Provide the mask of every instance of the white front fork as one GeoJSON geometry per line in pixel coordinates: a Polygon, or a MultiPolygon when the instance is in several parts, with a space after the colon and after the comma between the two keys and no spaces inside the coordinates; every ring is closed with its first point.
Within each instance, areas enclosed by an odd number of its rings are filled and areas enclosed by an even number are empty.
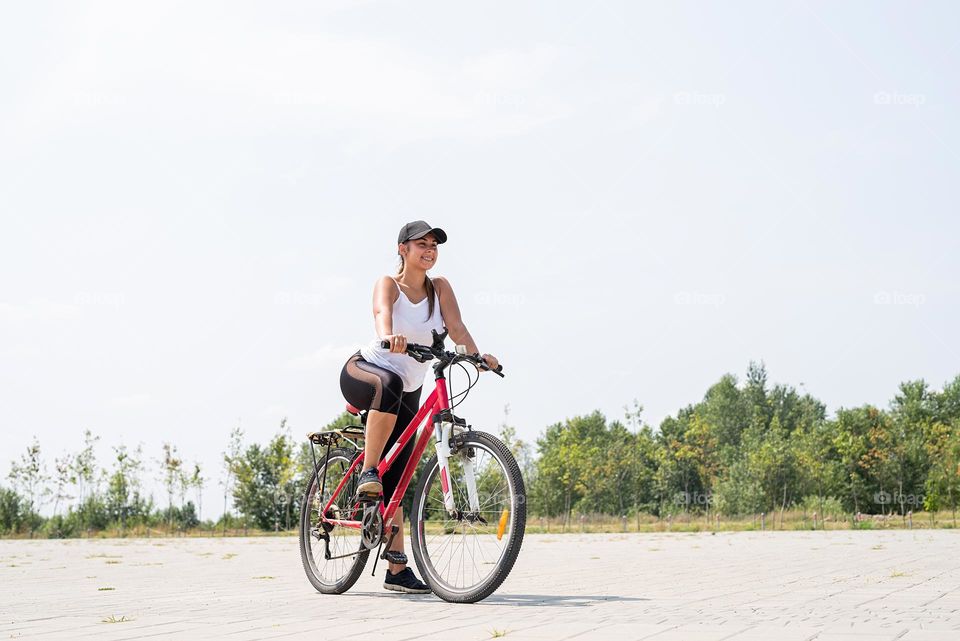
{"type": "MultiPolygon", "coordinates": [[[[450,452],[449,442],[453,431],[453,424],[448,422],[440,422],[439,431],[436,446],[444,505],[450,515],[454,517],[456,508],[454,498],[448,463],[450,452]]],[[[464,479],[463,480],[466,485],[470,510],[475,512],[479,510],[479,498],[477,492],[473,461],[469,456],[462,456],[462,463],[464,479]]]]}

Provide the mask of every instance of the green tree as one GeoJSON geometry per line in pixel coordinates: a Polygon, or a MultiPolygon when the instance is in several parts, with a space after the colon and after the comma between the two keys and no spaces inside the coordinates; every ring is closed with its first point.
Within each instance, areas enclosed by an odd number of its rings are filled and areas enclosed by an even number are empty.
{"type": "Polygon", "coordinates": [[[106,498],[106,507],[112,521],[119,524],[121,528],[125,528],[130,517],[139,517],[144,515],[146,507],[145,503],[140,493],[141,484],[140,475],[143,466],[142,459],[142,446],[138,446],[131,453],[124,444],[113,447],[115,457],[113,469],[108,480],[106,498]]]}
{"type": "Polygon", "coordinates": [[[55,459],[54,464],[53,487],[53,495],[54,503],[53,512],[54,516],[58,516],[60,504],[74,498],[68,492],[71,481],[73,466],[73,457],[69,454],[65,454],[55,459]]]}
{"type": "MultiPolygon", "coordinates": [[[[222,479],[221,484],[224,490],[224,497],[223,514],[228,515],[228,499],[233,493],[235,489],[236,478],[235,473],[236,467],[239,463],[242,453],[243,431],[239,425],[231,431],[226,449],[222,453],[222,479]]],[[[222,518],[223,534],[226,535],[227,518],[222,518]]]]}
{"type": "Polygon", "coordinates": [[[17,534],[26,521],[26,510],[24,502],[22,498],[15,490],[6,488],[0,487],[0,534],[17,534]]]}
{"type": "Polygon", "coordinates": [[[960,431],[953,426],[936,421],[929,431],[930,438],[926,446],[932,464],[925,482],[924,508],[928,510],[935,511],[946,508],[951,510],[954,527],[957,527],[957,507],[960,500],[960,431]]]}
{"type": "Polygon", "coordinates": [[[198,521],[202,520],[202,495],[206,480],[202,475],[201,467],[199,463],[195,461],[193,466],[193,470],[189,479],[189,485],[195,492],[197,512],[197,517],[198,521]]]}
{"type": "Polygon", "coordinates": [[[859,512],[865,504],[867,490],[869,486],[865,471],[868,466],[868,434],[872,425],[880,415],[874,407],[865,406],[860,408],[846,409],[842,408],[837,411],[834,423],[835,433],[833,445],[838,455],[840,464],[843,470],[846,508],[859,512]]]}
{"type": "Polygon", "coordinates": [[[541,508],[548,515],[562,514],[565,518],[565,526],[569,524],[571,513],[574,507],[587,494],[594,479],[589,479],[599,446],[599,440],[606,427],[605,419],[599,411],[586,416],[578,417],[549,426],[537,442],[540,458],[538,463],[534,493],[541,508]]]}
{"type": "MultiPolygon", "coordinates": [[[[19,460],[12,462],[9,477],[14,487],[25,499],[24,507],[28,517],[38,512],[49,495],[50,491],[46,484],[49,480],[45,464],[42,459],[39,441],[35,437],[19,460]]],[[[30,518],[30,532],[32,536],[35,529],[34,524],[34,519],[30,518]]]]}
{"type": "Polygon", "coordinates": [[[839,493],[842,477],[842,470],[837,452],[834,446],[833,424],[825,420],[815,420],[810,423],[806,423],[801,430],[795,432],[797,459],[802,475],[804,486],[804,495],[816,495],[816,510],[821,517],[824,515],[826,498],[839,493]]]}
{"type": "Polygon", "coordinates": [[[260,528],[278,530],[282,527],[289,528],[296,515],[298,488],[298,459],[294,457],[294,446],[286,425],[286,419],[282,419],[279,431],[266,446],[251,444],[233,465],[233,471],[236,481],[234,500],[238,510],[260,528]]]}
{"type": "Polygon", "coordinates": [[[100,436],[95,436],[87,428],[84,432],[84,443],[82,448],[73,458],[71,480],[78,487],[78,501],[82,505],[85,499],[85,490],[89,488],[97,477],[97,466],[95,452],[96,443],[100,440],[100,436]]]}
{"type": "Polygon", "coordinates": [[[167,513],[167,518],[168,526],[172,529],[174,520],[173,515],[173,500],[178,486],[182,485],[182,459],[179,458],[176,446],[173,445],[168,442],[164,442],[162,446],[163,457],[160,461],[161,480],[167,493],[168,500],[167,513]]]}

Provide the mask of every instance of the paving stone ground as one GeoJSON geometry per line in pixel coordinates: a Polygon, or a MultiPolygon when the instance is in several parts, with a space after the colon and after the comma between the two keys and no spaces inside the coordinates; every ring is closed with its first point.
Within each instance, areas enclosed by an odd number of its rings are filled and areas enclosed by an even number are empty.
{"type": "Polygon", "coordinates": [[[371,564],[351,592],[341,596],[320,595],[311,588],[301,568],[296,538],[122,539],[49,541],[0,541],[0,639],[166,639],[392,639],[482,640],[503,633],[506,640],[618,639],[777,641],[810,640],[960,640],[960,532],[945,530],[905,531],[752,532],[708,534],[528,534],[515,569],[497,593],[477,605],[451,605],[432,595],[404,595],[382,590],[383,565],[370,577],[371,564]]]}

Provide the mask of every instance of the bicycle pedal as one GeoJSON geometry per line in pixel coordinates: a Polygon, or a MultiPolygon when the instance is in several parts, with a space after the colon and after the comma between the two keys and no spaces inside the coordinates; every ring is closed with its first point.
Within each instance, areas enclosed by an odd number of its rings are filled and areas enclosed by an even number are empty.
{"type": "Polygon", "coordinates": [[[382,492],[357,492],[357,500],[361,502],[375,502],[379,501],[382,497],[382,492]]]}
{"type": "Polygon", "coordinates": [[[390,563],[403,565],[407,564],[408,560],[406,555],[402,552],[398,551],[388,550],[383,553],[382,558],[386,559],[390,563]]]}

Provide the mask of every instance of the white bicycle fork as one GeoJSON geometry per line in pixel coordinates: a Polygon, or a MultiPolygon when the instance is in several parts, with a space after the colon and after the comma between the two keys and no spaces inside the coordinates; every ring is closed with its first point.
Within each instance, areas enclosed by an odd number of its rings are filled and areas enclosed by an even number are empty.
{"type": "MultiPolygon", "coordinates": [[[[450,439],[454,432],[454,424],[447,422],[441,422],[437,436],[436,446],[444,505],[448,513],[453,517],[456,511],[451,480],[449,473],[448,460],[450,456],[450,439]]],[[[476,481],[473,460],[468,456],[463,456],[463,481],[466,486],[470,510],[475,512],[479,511],[479,499],[476,486],[476,481]]]]}

